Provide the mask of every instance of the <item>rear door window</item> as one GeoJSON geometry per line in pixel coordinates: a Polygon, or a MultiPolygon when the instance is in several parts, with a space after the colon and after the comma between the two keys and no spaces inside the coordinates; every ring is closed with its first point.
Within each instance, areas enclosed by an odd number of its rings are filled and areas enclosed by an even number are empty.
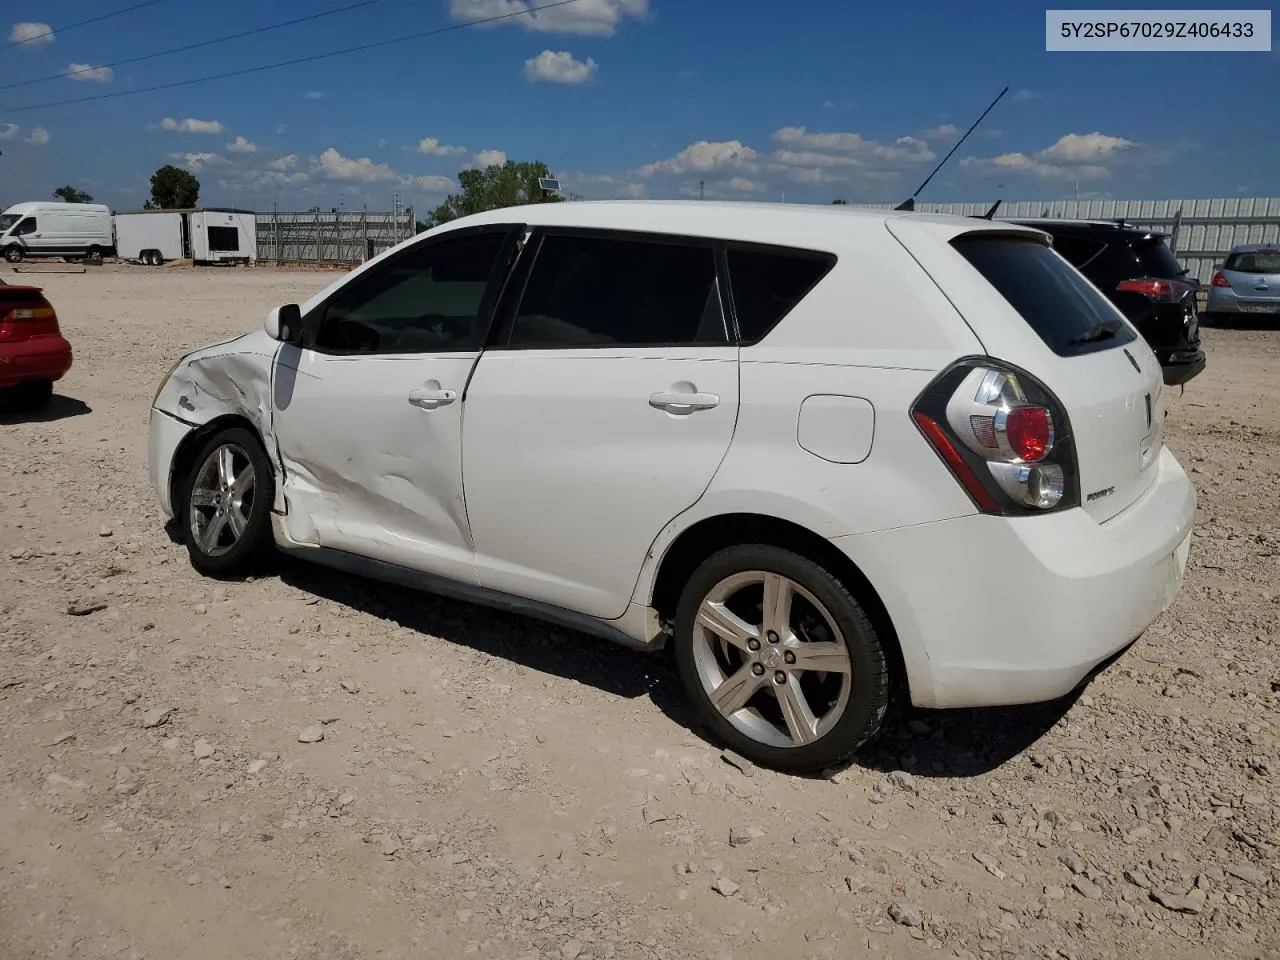
{"type": "Polygon", "coordinates": [[[542,239],[506,345],[515,348],[568,348],[646,346],[723,345],[729,342],[718,289],[714,249],[709,243],[661,238],[651,240],[601,235],[563,235],[549,230],[542,239]]]}
{"type": "Polygon", "coordinates": [[[1049,347],[1060,356],[1072,356],[1110,348],[1133,341],[1137,337],[1131,327],[1120,321],[1116,308],[1089,282],[1072,269],[1050,248],[1034,241],[1017,238],[970,234],[958,238],[952,243],[959,252],[1010,304],[1049,347]],[[1105,326],[1113,331],[1100,335],[1105,326]]]}
{"type": "Polygon", "coordinates": [[[780,247],[759,248],[728,244],[726,251],[736,316],[743,345],[751,345],[763,339],[834,267],[837,259],[833,254],[780,247]]]}

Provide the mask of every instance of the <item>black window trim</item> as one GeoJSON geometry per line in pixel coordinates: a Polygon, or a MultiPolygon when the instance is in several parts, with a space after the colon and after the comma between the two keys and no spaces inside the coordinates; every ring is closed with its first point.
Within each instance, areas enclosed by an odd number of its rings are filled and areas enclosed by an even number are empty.
{"type": "Polygon", "coordinates": [[[486,351],[505,352],[587,350],[598,352],[602,350],[683,349],[700,348],[737,347],[736,321],[731,319],[730,297],[727,290],[728,280],[722,253],[723,241],[718,239],[665,232],[589,227],[557,226],[532,226],[532,233],[510,278],[497,312],[498,322],[494,327],[486,351]],[[557,345],[511,345],[510,340],[516,318],[544,240],[549,236],[649,243],[676,246],[691,246],[704,248],[712,251],[716,282],[725,334],[724,343],[690,342],[628,344],[616,343],[557,345]]]}
{"type": "MultiPolygon", "coordinates": [[[[484,349],[493,325],[499,295],[511,273],[513,249],[527,228],[525,224],[504,222],[458,228],[406,245],[403,250],[379,264],[374,270],[386,269],[409,255],[419,255],[422,251],[454,240],[491,234],[505,236],[489,277],[479,311],[479,334],[472,345],[464,349],[433,351],[429,353],[456,353],[479,352],[484,349]]],[[[302,349],[327,357],[367,359],[422,356],[421,352],[395,352],[373,353],[333,349],[317,346],[315,340],[321,320],[328,306],[354,284],[360,284],[372,271],[367,271],[359,277],[353,277],[312,308],[302,319],[303,329],[302,349]]]]}
{"type": "Polygon", "coordinates": [[[726,286],[729,292],[729,311],[733,316],[732,327],[739,347],[748,347],[760,344],[786,319],[795,308],[779,317],[754,339],[742,338],[736,303],[733,299],[733,288],[732,277],[728,264],[728,255],[731,250],[738,250],[749,253],[783,255],[791,256],[800,259],[818,260],[829,262],[829,266],[816,281],[805,290],[796,303],[797,308],[834,272],[841,258],[833,251],[757,242],[731,240],[720,242],[720,254],[726,286]]]}

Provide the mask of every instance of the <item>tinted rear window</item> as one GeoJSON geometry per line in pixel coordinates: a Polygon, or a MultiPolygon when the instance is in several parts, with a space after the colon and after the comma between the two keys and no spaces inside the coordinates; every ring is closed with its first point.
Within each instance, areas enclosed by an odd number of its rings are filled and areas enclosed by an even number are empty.
{"type": "Polygon", "coordinates": [[[1162,239],[1153,237],[1132,241],[1131,245],[1145,276],[1167,279],[1178,279],[1183,277],[1185,272],[1162,239]]]}
{"type": "Polygon", "coordinates": [[[1117,320],[1117,311],[1095,286],[1071,269],[1057,253],[1038,242],[1006,237],[968,235],[954,240],[954,246],[1011,305],[1054,352],[1064,357],[1113,347],[1135,340],[1135,334],[1128,325],[1123,325],[1113,336],[1090,342],[1079,341],[1104,322],[1117,320]]]}
{"type": "Polygon", "coordinates": [[[736,313],[742,342],[750,345],[762,339],[793,309],[834,266],[837,258],[832,254],[786,248],[754,248],[729,245],[726,251],[736,313]]]}
{"type": "Polygon", "coordinates": [[[1259,252],[1244,252],[1231,254],[1225,262],[1224,269],[1237,272],[1256,274],[1280,274],[1280,251],[1261,251],[1259,252]]]}

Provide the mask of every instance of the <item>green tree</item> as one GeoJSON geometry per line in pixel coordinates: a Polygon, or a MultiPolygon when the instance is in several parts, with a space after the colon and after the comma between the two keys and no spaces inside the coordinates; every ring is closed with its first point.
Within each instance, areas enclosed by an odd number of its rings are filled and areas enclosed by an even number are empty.
{"type": "Polygon", "coordinates": [[[93,202],[92,196],[86,192],[69,185],[56,188],[53,192],[54,199],[69,203],[89,203],[93,202]]]}
{"type": "Polygon", "coordinates": [[[544,162],[520,162],[509,160],[502,164],[490,166],[484,170],[466,169],[459,172],[458,179],[462,189],[460,193],[451,195],[427,217],[426,226],[433,227],[461,217],[497,208],[529,204],[562,201],[562,196],[544,191],[539,185],[539,179],[552,176],[544,162]]]}
{"type": "Polygon", "coordinates": [[[145,209],[180,209],[196,207],[200,186],[195,176],[188,171],[171,165],[165,165],[156,170],[151,177],[151,199],[146,205],[145,209]]]}
{"type": "Polygon", "coordinates": [[[832,205],[847,205],[847,201],[838,198],[832,201],[832,205]]]}

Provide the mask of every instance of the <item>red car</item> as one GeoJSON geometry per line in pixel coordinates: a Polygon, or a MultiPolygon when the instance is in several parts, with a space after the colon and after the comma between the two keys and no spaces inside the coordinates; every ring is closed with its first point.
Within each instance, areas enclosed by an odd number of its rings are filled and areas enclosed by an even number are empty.
{"type": "Polygon", "coordinates": [[[44,407],[52,397],[54,381],[63,377],[72,365],[71,345],[61,334],[55,310],[38,287],[9,285],[0,280],[0,397],[10,395],[23,407],[44,407]]]}

